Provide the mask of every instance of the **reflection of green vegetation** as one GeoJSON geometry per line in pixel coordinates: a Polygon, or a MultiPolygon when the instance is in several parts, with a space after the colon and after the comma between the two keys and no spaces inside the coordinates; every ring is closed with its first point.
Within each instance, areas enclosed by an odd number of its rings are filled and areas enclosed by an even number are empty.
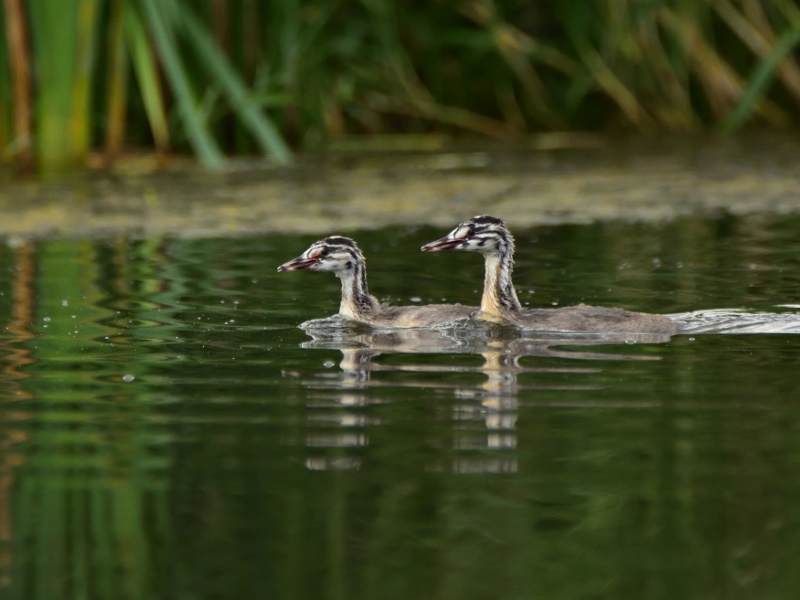
{"type": "Polygon", "coordinates": [[[107,160],[114,160],[126,140],[140,146],[154,144],[159,151],[189,146],[209,168],[221,166],[223,151],[248,152],[257,148],[283,163],[290,157],[285,140],[307,146],[345,133],[416,132],[463,129],[497,137],[532,130],[611,127],[689,130],[710,122],[732,131],[753,117],[774,126],[785,126],[799,113],[800,75],[794,52],[800,42],[800,11],[795,0],[631,1],[564,0],[552,3],[479,0],[411,5],[391,0],[358,2],[237,0],[6,0],[0,25],[0,148],[26,162],[35,154],[45,168],[79,162],[105,138],[107,160]]]}
{"type": "MultiPolygon", "coordinates": [[[[391,366],[480,365],[479,356],[384,355],[368,383],[320,366],[339,352],[301,349],[294,322],[334,310],[337,282],[323,274],[276,274],[273,267],[303,249],[308,240],[276,237],[226,240],[117,240],[109,242],[48,241],[0,253],[0,264],[14,282],[22,256],[35,259],[31,289],[34,303],[29,337],[20,337],[20,327],[3,333],[4,351],[26,348],[28,362],[0,372],[0,409],[0,523],[10,567],[0,570],[0,593],[5,598],[464,598],[723,598],[734,588],[747,597],[795,598],[797,587],[798,477],[797,336],[700,336],[656,346],[625,346],[624,353],[661,357],[658,361],[572,361],[525,357],[513,414],[515,447],[487,447],[482,372],[394,371],[391,366]],[[514,459],[518,469],[508,473],[452,473],[450,467],[463,459],[514,459]],[[309,434],[364,433],[368,446],[307,447],[309,434]],[[328,472],[306,469],[308,457],[336,459],[359,470],[328,472]],[[6,393],[21,386],[25,397],[6,393]]],[[[656,228],[624,224],[546,228],[520,233],[518,275],[536,302],[626,298],[633,308],[778,302],[797,290],[797,218],[681,220],[656,228]]],[[[375,288],[406,295],[454,295],[467,302],[483,267],[473,256],[457,255],[408,268],[408,255],[431,237],[398,229],[358,234],[380,266],[372,276],[375,288]]],[[[2,317],[29,313],[10,303],[13,284],[0,284],[2,317]]]]}
{"type": "MultiPolygon", "coordinates": [[[[23,427],[30,430],[27,442],[15,449],[24,459],[16,473],[19,482],[15,491],[13,539],[14,543],[12,579],[17,598],[146,598],[154,584],[153,545],[165,540],[167,490],[159,474],[168,465],[162,449],[168,438],[146,420],[149,412],[143,396],[121,380],[123,373],[143,374],[146,370],[130,346],[111,346],[115,337],[123,334],[127,326],[106,303],[115,304],[128,281],[125,271],[105,273],[102,246],[86,242],[74,243],[63,240],[40,243],[36,257],[39,267],[36,281],[35,338],[26,344],[34,356],[24,386],[35,406],[23,427]]],[[[155,289],[144,268],[136,280],[145,296],[155,289]]],[[[123,263],[135,268],[137,252],[122,248],[123,263]]]]}

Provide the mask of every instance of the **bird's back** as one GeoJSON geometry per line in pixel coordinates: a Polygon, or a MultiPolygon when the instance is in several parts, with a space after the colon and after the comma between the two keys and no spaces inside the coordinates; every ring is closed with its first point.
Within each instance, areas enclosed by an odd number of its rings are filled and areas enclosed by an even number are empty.
{"type": "Polygon", "coordinates": [[[663,315],[634,312],[622,309],[587,306],[575,306],[556,309],[526,309],[507,317],[511,323],[525,329],[548,331],[617,333],[618,332],[641,333],[660,333],[673,334],[678,332],[679,328],[677,324],[663,315]]]}
{"type": "Polygon", "coordinates": [[[459,304],[437,304],[435,305],[411,306],[402,306],[380,305],[371,318],[371,324],[376,326],[393,327],[429,327],[470,317],[474,312],[478,311],[478,307],[472,307],[459,304]]]}

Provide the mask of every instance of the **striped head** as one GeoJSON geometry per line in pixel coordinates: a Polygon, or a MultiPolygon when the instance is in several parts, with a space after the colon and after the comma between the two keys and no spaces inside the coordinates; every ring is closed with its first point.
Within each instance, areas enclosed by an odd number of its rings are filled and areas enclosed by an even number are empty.
{"type": "Polygon", "coordinates": [[[502,255],[513,254],[514,244],[513,238],[502,219],[486,215],[474,217],[460,224],[445,237],[425,245],[421,249],[426,252],[436,252],[446,250],[452,250],[473,251],[485,254],[498,254],[502,255]]]}
{"type": "Polygon", "coordinates": [[[364,256],[354,241],[349,238],[338,236],[332,236],[316,242],[309,247],[302,255],[277,267],[279,272],[287,272],[299,270],[331,271],[340,276],[353,273],[364,266],[364,256]]]}

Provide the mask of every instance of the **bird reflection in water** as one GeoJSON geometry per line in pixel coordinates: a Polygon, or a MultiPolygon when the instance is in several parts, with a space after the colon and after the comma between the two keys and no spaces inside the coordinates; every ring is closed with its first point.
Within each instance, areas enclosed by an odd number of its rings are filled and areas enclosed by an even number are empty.
{"type": "Polygon", "coordinates": [[[539,357],[586,361],[631,360],[659,360],[655,357],[613,352],[584,350],[583,347],[618,344],[657,344],[669,341],[669,334],[587,334],[524,332],[491,324],[479,325],[466,321],[433,329],[375,330],[335,318],[320,328],[320,320],[304,330],[312,339],[301,344],[306,349],[333,349],[341,351],[340,372],[303,377],[305,387],[314,391],[308,402],[310,427],[306,447],[321,451],[306,459],[306,466],[313,470],[351,470],[361,468],[360,452],[354,449],[369,446],[368,428],[381,422],[367,413],[366,406],[383,402],[376,390],[389,387],[413,388],[430,393],[450,393],[453,398],[453,445],[456,455],[451,464],[427,464],[430,470],[464,473],[514,473],[518,468],[515,452],[517,446],[518,390],[584,390],[596,387],[578,384],[519,386],[519,374],[567,373],[577,375],[600,372],[600,368],[581,365],[534,367],[519,365],[522,357],[539,357]],[[377,355],[438,355],[469,354],[480,355],[484,360],[480,366],[407,363],[397,365],[373,360],[377,355]],[[421,379],[385,381],[371,377],[376,372],[412,373],[480,373],[486,377],[478,385],[421,379]]]}

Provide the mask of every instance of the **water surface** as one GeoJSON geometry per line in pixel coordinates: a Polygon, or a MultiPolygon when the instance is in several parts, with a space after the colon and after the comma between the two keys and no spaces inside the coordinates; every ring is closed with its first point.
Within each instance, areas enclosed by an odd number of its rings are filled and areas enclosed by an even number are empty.
{"type": "MultiPolygon", "coordinates": [[[[333,313],[338,305],[339,282],[328,273],[276,273],[276,266],[301,253],[316,236],[271,236],[226,239],[114,238],[89,240],[51,239],[0,248],[0,309],[3,315],[0,432],[0,591],[8,598],[666,598],[794,598],[800,582],[796,567],[800,541],[800,407],[798,403],[800,335],[683,335],[665,339],[493,334],[477,338],[464,331],[391,333],[365,330],[308,336],[296,324],[333,313]]],[[[665,313],[714,308],[792,311],[775,305],[800,304],[800,217],[722,217],[649,224],[572,225],[518,231],[516,282],[522,303],[545,307],[586,303],[665,313]]],[[[368,255],[370,290],[383,301],[478,303],[482,275],[480,257],[466,253],[421,254],[418,247],[446,232],[428,227],[337,232],[355,237],[368,255]]]]}

